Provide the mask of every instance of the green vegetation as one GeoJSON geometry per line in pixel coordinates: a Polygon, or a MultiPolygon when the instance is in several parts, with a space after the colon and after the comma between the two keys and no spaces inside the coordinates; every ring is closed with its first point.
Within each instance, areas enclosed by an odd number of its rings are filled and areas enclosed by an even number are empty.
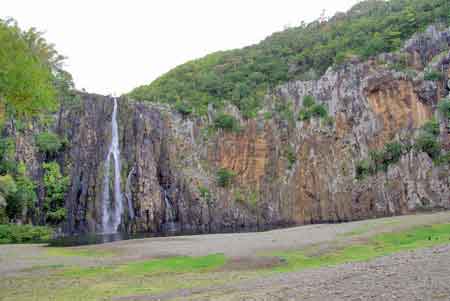
{"type": "MultiPolygon", "coordinates": [[[[11,131],[11,135],[20,135],[33,124],[40,128],[48,129],[54,120],[53,113],[58,110],[60,103],[68,104],[76,99],[71,75],[63,69],[63,62],[65,58],[54,49],[54,45],[49,43],[43,38],[42,33],[33,28],[25,31],[20,29],[15,20],[0,20],[0,43],[2,47],[0,54],[0,130],[7,123],[11,131]]],[[[38,219],[39,212],[36,207],[37,199],[35,183],[26,174],[26,165],[22,162],[16,162],[15,137],[0,137],[0,175],[9,189],[5,186],[0,193],[1,202],[6,204],[6,208],[1,210],[0,222],[27,222],[38,219]]],[[[54,134],[47,132],[36,136],[35,142],[40,151],[49,156],[53,155],[62,148],[64,143],[54,134]]]]}
{"type": "MultiPolygon", "coordinates": [[[[238,276],[243,279],[243,271],[232,275],[216,271],[226,264],[226,257],[222,254],[213,254],[200,257],[192,257],[184,256],[142,261],[135,261],[124,264],[90,267],[75,266],[71,267],[63,266],[59,264],[33,267],[40,276],[36,275],[14,278],[16,285],[8,290],[1,286],[0,298],[11,295],[14,290],[14,300],[28,300],[38,295],[41,299],[68,300],[100,300],[123,296],[156,294],[184,288],[189,288],[220,284],[224,284],[238,276]],[[40,285],[42,278],[50,285],[40,285]],[[40,273],[42,269],[47,270],[44,277],[40,273]],[[53,284],[60,288],[55,291],[53,284]],[[31,288],[27,291],[26,287],[31,288]]],[[[99,253],[98,258],[103,257],[99,253]]]]}
{"type": "Polygon", "coordinates": [[[447,99],[442,99],[438,104],[438,110],[445,116],[450,120],[450,98],[445,98],[447,99]]]}
{"type": "Polygon", "coordinates": [[[175,105],[175,109],[181,114],[184,116],[188,116],[188,115],[192,114],[193,110],[191,106],[190,105],[186,103],[181,101],[177,101],[175,105]]]}
{"type": "Polygon", "coordinates": [[[429,247],[436,245],[449,243],[450,237],[450,224],[438,224],[436,225],[419,227],[411,230],[395,233],[390,233],[378,235],[370,239],[367,243],[361,244],[355,244],[343,247],[335,251],[330,251],[317,256],[312,255],[308,255],[304,252],[295,251],[293,252],[280,252],[271,255],[280,257],[287,261],[286,265],[276,268],[277,271],[289,271],[310,268],[316,268],[326,266],[331,266],[350,262],[365,261],[377,257],[388,255],[397,252],[408,250],[413,250],[418,248],[429,247]]]}
{"type": "Polygon", "coordinates": [[[240,129],[240,125],[238,120],[232,116],[224,113],[220,113],[214,120],[214,125],[216,129],[222,129],[226,131],[233,132],[238,132],[240,129]]]}
{"type": "Polygon", "coordinates": [[[52,110],[56,108],[56,92],[53,85],[53,77],[51,67],[43,62],[41,55],[45,48],[46,52],[50,46],[43,41],[39,43],[32,34],[37,32],[32,30],[25,32],[21,31],[17,24],[11,20],[0,20],[0,43],[2,47],[0,54],[0,66],[2,66],[2,75],[0,78],[0,104],[4,107],[0,111],[9,114],[16,116],[32,116],[44,111],[52,110]]]}
{"type": "Polygon", "coordinates": [[[423,125],[422,130],[424,132],[436,137],[440,134],[440,126],[438,121],[434,118],[432,118],[432,119],[428,121],[423,125]]]}
{"type": "Polygon", "coordinates": [[[27,225],[21,225],[10,224],[6,225],[0,225],[0,244],[21,243],[32,243],[45,242],[52,238],[53,232],[52,228],[47,227],[42,227],[27,225]]]}
{"type": "Polygon", "coordinates": [[[444,77],[442,73],[438,71],[434,70],[429,70],[425,73],[424,78],[425,80],[432,81],[439,81],[443,79],[444,77]]]}
{"type": "Polygon", "coordinates": [[[198,188],[200,195],[201,199],[208,204],[210,204],[212,200],[211,196],[212,196],[210,191],[207,187],[203,186],[199,186],[198,188]]]}
{"type": "MultiPolygon", "coordinates": [[[[283,251],[266,254],[264,256],[284,258],[283,264],[274,267],[263,264],[256,266],[246,266],[246,260],[239,260],[239,267],[235,266],[232,260],[228,266],[227,257],[222,254],[214,254],[198,257],[180,256],[157,259],[125,262],[118,257],[101,259],[92,267],[92,259],[105,257],[103,252],[114,252],[116,248],[109,247],[105,249],[96,247],[70,248],[41,248],[42,252],[33,253],[17,258],[12,257],[14,261],[26,260],[38,256],[48,262],[46,265],[32,266],[17,276],[7,276],[0,286],[0,298],[19,300],[30,300],[36,295],[43,299],[66,300],[80,299],[78,300],[107,299],[113,297],[147,296],[177,291],[184,288],[206,288],[207,293],[211,292],[207,288],[240,282],[247,279],[266,277],[275,273],[294,271],[304,269],[338,265],[342,263],[364,261],[401,251],[413,250],[419,248],[448,244],[450,237],[450,224],[439,224],[431,226],[422,226],[399,232],[381,234],[364,239],[360,237],[356,240],[339,240],[335,243],[309,247],[301,250],[283,251]],[[67,261],[62,262],[64,256],[78,256],[74,266],[67,266],[67,261]]],[[[383,219],[361,224],[351,235],[364,234],[374,226],[402,223],[399,219],[383,219]]],[[[113,253],[115,257],[121,254],[113,253]]],[[[378,228],[377,233],[382,229],[378,228]]]]}
{"type": "Polygon", "coordinates": [[[0,43],[2,47],[0,54],[0,64],[2,72],[0,79],[0,127],[8,119],[16,119],[16,124],[20,125],[19,120],[26,120],[33,117],[56,111],[60,102],[67,103],[73,101],[76,97],[72,90],[73,84],[71,75],[63,69],[64,56],[60,55],[55,49],[53,44],[49,43],[43,38],[42,33],[31,27],[26,31],[21,30],[15,21],[11,19],[5,20],[0,20],[0,43]]]}
{"type": "Polygon", "coordinates": [[[25,216],[22,216],[24,211],[28,213],[32,212],[35,208],[37,197],[35,190],[36,186],[34,182],[30,179],[24,175],[20,175],[16,177],[15,184],[17,188],[13,193],[6,196],[7,203],[6,212],[10,220],[14,221],[25,216]]]}
{"type": "Polygon", "coordinates": [[[225,168],[220,168],[217,172],[216,179],[217,177],[217,184],[221,187],[227,187],[231,184],[233,179],[236,175],[234,172],[225,168]]]}
{"type": "Polygon", "coordinates": [[[53,156],[54,155],[62,148],[63,144],[59,136],[54,133],[49,132],[45,132],[37,135],[35,139],[35,142],[40,152],[44,153],[49,156],[53,156]]]}
{"type": "Polygon", "coordinates": [[[277,102],[275,105],[275,111],[281,119],[286,121],[290,123],[292,123],[295,121],[294,117],[294,113],[292,109],[292,102],[288,101],[287,102],[281,101],[282,102],[277,102]]]}
{"type": "Polygon", "coordinates": [[[9,138],[0,138],[0,175],[2,175],[15,172],[16,166],[17,164],[14,157],[15,157],[15,142],[13,138],[7,137],[9,138]]]}
{"type": "Polygon", "coordinates": [[[315,100],[313,96],[309,95],[308,95],[303,98],[303,106],[306,108],[310,108],[315,105],[315,100]]]}
{"type": "Polygon", "coordinates": [[[365,159],[360,161],[356,163],[356,179],[362,179],[370,175],[375,174],[380,171],[387,171],[389,165],[397,163],[400,159],[403,154],[409,151],[410,148],[408,146],[395,141],[396,142],[387,143],[383,150],[373,150],[369,152],[370,159],[365,159]]]}
{"type": "Polygon", "coordinates": [[[372,161],[365,159],[356,163],[356,178],[359,180],[361,180],[375,173],[375,167],[372,161]]]}
{"type": "Polygon", "coordinates": [[[64,207],[64,197],[68,187],[69,183],[69,178],[62,175],[60,171],[60,165],[56,162],[52,162],[48,163],[44,163],[43,167],[45,171],[44,178],[45,197],[44,204],[44,210],[46,217],[46,221],[52,224],[58,224],[65,220],[66,216],[66,210],[64,207]]]}
{"type": "Polygon", "coordinates": [[[328,20],[319,20],[280,32],[274,34],[258,44],[241,49],[213,53],[201,59],[191,61],[175,68],[148,85],[141,86],[131,91],[130,96],[136,99],[175,104],[179,100],[189,103],[197,114],[204,114],[209,103],[219,107],[227,101],[236,105],[246,117],[254,115],[261,105],[264,95],[271,89],[281,83],[295,79],[309,80],[318,78],[331,66],[340,64],[354,57],[367,58],[383,52],[390,52],[399,48],[404,41],[430,24],[440,22],[449,24],[448,7],[448,0],[394,0],[386,1],[368,0],[357,4],[345,14],[340,13],[328,20]]]}
{"type": "Polygon", "coordinates": [[[145,261],[133,262],[123,265],[116,266],[98,267],[83,268],[75,267],[65,269],[62,273],[64,276],[72,278],[96,277],[100,278],[109,277],[116,274],[123,276],[135,277],[147,275],[161,275],[169,273],[184,273],[205,272],[219,268],[225,264],[226,260],[225,256],[222,254],[214,254],[201,257],[191,257],[187,256],[171,257],[163,259],[156,259],[145,261]]]}
{"type": "MultiPolygon", "coordinates": [[[[425,123],[420,130],[419,135],[417,136],[413,146],[407,143],[393,142],[386,144],[383,150],[371,150],[369,153],[369,159],[364,159],[356,163],[355,170],[357,179],[361,180],[370,175],[373,175],[380,171],[387,171],[389,165],[397,163],[400,159],[402,155],[407,153],[413,149],[418,152],[425,152],[432,158],[435,164],[446,164],[449,162],[450,154],[441,155],[441,146],[438,140],[440,129],[439,122],[433,118],[425,123]]],[[[446,102],[442,100],[440,110],[448,110],[450,117],[450,101],[447,108],[446,102]]]]}
{"type": "Polygon", "coordinates": [[[242,188],[238,188],[234,190],[234,198],[235,202],[237,202],[243,205],[252,210],[256,210],[258,202],[259,198],[259,193],[256,191],[246,188],[248,189],[242,188]]]}
{"type": "Polygon", "coordinates": [[[421,132],[416,139],[414,146],[416,151],[423,152],[427,153],[431,158],[436,159],[438,158],[441,152],[441,147],[437,139],[440,133],[439,124],[436,119],[433,119],[424,124],[425,125],[421,128],[421,132]]]}
{"type": "Polygon", "coordinates": [[[315,100],[312,96],[308,95],[304,97],[303,102],[303,107],[304,108],[299,111],[298,120],[303,121],[307,121],[311,119],[311,118],[315,118],[326,119],[328,125],[330,122],[330,117],[328,116],[328,112],[326,108],[323,104],[316,104],[315,100]]]}
{"type": "Polygon", "coordinates": [[[287,159],[288,163],[288,169],[292,169],[292,168],[296,161],[297,160],[296,155],[294,148],[290,145],[289,145],[285,148],[284,153],[284,157],[287,159]]]}
{"type": "Polygon", "coordinates": [[[427,153],[431,158],[435,159],[439,157],[441,151],[441,147],[438,141],[437,140],[436,136],[426,132],[421,134],[420,135],[416,140],[414,147],[417,151],[427,153]]]}

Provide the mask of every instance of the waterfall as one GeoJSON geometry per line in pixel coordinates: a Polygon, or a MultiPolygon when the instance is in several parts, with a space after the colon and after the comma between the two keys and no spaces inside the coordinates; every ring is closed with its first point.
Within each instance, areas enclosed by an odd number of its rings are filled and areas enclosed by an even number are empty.
{"type": "Polygon", "coordinates": [[[135,215],[132,200],[131,183],[131,179],[135,171],[135,167],[133,167],[130,172],[127,178],[126,184],[125,195],[127,199],[128,206],[128,210],[130,219],[134,219],[135,215]]]}
{"type": "Polygon", "coordinates": [[[112,138],[105,164],[105,169],[103,193],[103,206],[102,227],[104,233],[116,233],[117,229],[121,222],[121,218],[123,213],[123,207],[120,180],[121,176],[120,167],[120,154],[117,119],[117,99],[113,98],[114,104],[111,123],[112,133],[112,138]],[[113,190],[114,194],[112,199],[110,193],[110,180],[111,158],[114,160],[114,177],[113,190]]]}
{"type": "Polygon", "coordinates": [[[170,223],[175,221],[175,219],[173,215],[173,209],[171,204],[167,196],[167,195],[166,191],[163,191],[164,197],[165,207],[166,207],[165,211],[165,215],[166,223],[170,223]]]}

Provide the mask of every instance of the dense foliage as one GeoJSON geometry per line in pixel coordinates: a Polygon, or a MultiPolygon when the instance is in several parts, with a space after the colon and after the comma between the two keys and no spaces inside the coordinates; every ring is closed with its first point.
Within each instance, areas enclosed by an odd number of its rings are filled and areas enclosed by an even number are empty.
{"type": "Polygon", "coordinates": [[[328,112],[326,108],[323,104],[316,104],[315,100],[311,95],[310,97],[309,95],[304,97],[303,102],[303,107],[299,112],[298,120],[302,121],[306,121],[312,118],[327,118],[328,116],[328,112]]]}
{"type": "Polygon", "coordinates": [[[0,225],[0,244],[19,243],[32,243],[45,242],[51,239],[53,232],[52,228],[46,227],[42,227],[27,225],[17,225],[11,224],[9,225],[0,225]]]}
{"type": "Polygon", "coordinates": [[[69,183],[69,179],[61,174],[60,167],[57,162],[50,162],[43,165],[45,171],[44,178],[45,198],[44,205],[44,209],[46,216],[46,221],[52,224],[58,224],[65,220],[66,216],[66,211],[64,207],[64,197],[68,187],[69,183]]]}
{"type": "Polygon", "coordinates": [[[231,184],[233,179],[236,175],[234,172],[225,168],[222,168],[217,171],[217,184],[221,187],[227,187],[231,184]]]}
{"type": "Polygon", "coordinates": [[[226,131],[235,132],[239,131],[240,127],[239,122],[237,119],[230,115],[224,113],[220,113],[214,120],[214,125],[216,129],[222,129],[226,131]]]}
{"type": "Polygon", "coordinates": [[[44,132],[37,135],[35,140],[37,140],[35,142],[40,152],[44,153],[48,155],[52,155],[56,153],[62,148],[63,144],[60,138],[54,133],[48,132],[44,132]]]}
{"type": "MultiPolygon", "coordinates": [[[[258,44],[241,49],[214,53],[203,58],[186,63],[170,71],[150,84],[136,88],[130,94],[133,98],[151,101],[174,103],[181,101],[189,106],[198,114],[205,114],[208,103],[221,107],[226,100],[237,105],[245,117],[252,117],[262,102],[262,97],[271,88],[283,82],[294,79],[314,79],[324,73],[327,68],[353,57],[367,58],[382,52],[388,52],[398,49],[402,42],[418,31],[422,30],[429,24],[438,22],[450,24],[450,5],[448,0],[368,0],[355,5],[348,13],[339,13],[329,20],[320,20],[274,34],[258,44]]],[[[429,74],[429,78],[436,78],[437,74],[429,74]]]]}
{"type": "Polygon", "coordinates": [[[68,92],[73,87],[71,75],[62,69],[62,63],[64,59],[55,49],[53,45],[48,43],[35,28],[24,31],[20,29],[14,20],[0,20],[0,44],[3,48],[0,52],[0,65],[1,69],[0,84],[0,121],[4,122],[7,117],[25,118],[56,110],[58,106],[58,99],[68,92]]]}

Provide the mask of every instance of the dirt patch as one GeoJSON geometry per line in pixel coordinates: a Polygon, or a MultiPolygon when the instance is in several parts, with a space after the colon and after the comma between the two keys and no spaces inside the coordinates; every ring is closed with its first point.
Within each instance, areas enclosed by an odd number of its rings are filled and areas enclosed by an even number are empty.
{"type": "Polygon", "coordinates": [[[228,261],[225,265],[218,270],[219,272],[226,271],[250,271],[268,269],[284,264],[286,262],[282,259],[277,257],[242,257],[240,258],[233,258],[228,261]]]}

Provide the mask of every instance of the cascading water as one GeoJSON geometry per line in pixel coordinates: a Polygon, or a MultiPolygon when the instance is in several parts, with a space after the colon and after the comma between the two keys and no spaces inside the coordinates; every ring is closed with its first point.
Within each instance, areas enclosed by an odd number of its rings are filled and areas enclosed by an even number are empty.
{"type": "Polygon", "coordinates": [[[167,195],[166,191],[163,192],[164,196],[164,200],[166,209],[165,210],[165,215],[166,223],[169,223],[174,222],[173,209],[171,204],[167,196],[167,195]]]}
{"type": "Polygon", "coordinates": [[[177,229],[178,226],[176,222],[176,217],[174,214],[174,209],[168,197],[167,192],[164,190],[162,191],[165,205],[165,223],[161,226],[163,226],[163,231],[166,232],[170,233],[174,233],[176,232],[178,228],[177,229]]]}
{"type": "Polygon", "coordinates": [[[125,190],[125,194],[127,201],[128,207],[128,211],[130,219],[134,219],[135,215],[134,212],[131,188],[131,180],[133,175],[135,171],[135,167],[133,167],[130,172],[127,178],[125,190]]]}
{"type": "Polygon", "coordinates": [[[117,98],[113,99],[114,104],[111,123],[112,131],[112,137],[111,142],[105,164],[105,169],[103,193],[103,206],[102,227],[104,233],[116,233],[119,225],[120,225],[123,212],[122,194],[121,190],[120,179],[121,172],[120,171],[120,152],[118,132],[117,113],[117,98]],[[111,197],[110,188],[111,157],[113,160],[113,170],[114,174],[113,189],[113,197],[111,197]]]}

